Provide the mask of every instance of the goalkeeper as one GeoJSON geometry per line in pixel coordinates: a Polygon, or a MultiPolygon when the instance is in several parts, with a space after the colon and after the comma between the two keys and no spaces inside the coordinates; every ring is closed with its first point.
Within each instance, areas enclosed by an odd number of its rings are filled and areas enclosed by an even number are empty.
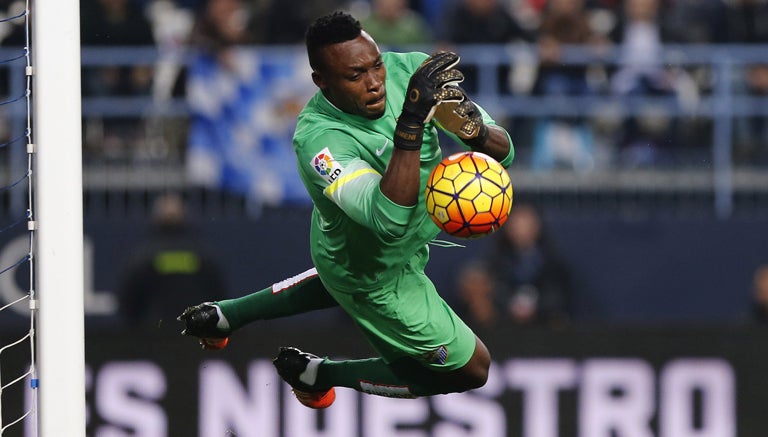
{"type": "Polygon", "coordinates": [[[229,334],[250,321],[280,317],[340,305],[354,320],[380,357],[360,360],[331,361],[290,347],[281,348],[273,362],[280,376],[291,385],[298,400],[310,408],[327,408],[335,398],[334,387],[346,387],[373,394],[396,397],[414,397],[466,391],[486,384],[491,358],[484,344],[442,299],[424,270],[429,257],[427,244],[440,232],[426,213],[423,196],[426,178],[442,157],[437,131],[438,126],[467,147],[488,154],[508,167],[514,155],[510,137],[457,86],[464,76],[454,67],[460,59],[455,53],[381,53],[375,42],[348,13],[336,12],[317,19],[306,31],[306,45],[314,83],[319,89],[299,115],[293,141],[300,175],[314,204],[311,220],[310,249],[315,268],[273,287],[237,299],[201,304],[187,309],[179,318],[185,325],[184,334],[200,337],[205,348],[223,347],[229,334]]]}

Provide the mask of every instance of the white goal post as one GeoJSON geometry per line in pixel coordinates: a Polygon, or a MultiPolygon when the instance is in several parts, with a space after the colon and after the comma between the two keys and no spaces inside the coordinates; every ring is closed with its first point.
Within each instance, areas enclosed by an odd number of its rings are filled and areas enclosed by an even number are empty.
{"type": "Polygon", "coordinates": [[[38,332],[39,396],[38,417],[39,435],[45,437],[85,437],[85,385],[83,255],[80,43],[79,0],[34,0],[31,7],[33,75],[33,129],[36,157],[35,185],[34,195],[37,226],[37,288],[39,300],[38,332]]]}

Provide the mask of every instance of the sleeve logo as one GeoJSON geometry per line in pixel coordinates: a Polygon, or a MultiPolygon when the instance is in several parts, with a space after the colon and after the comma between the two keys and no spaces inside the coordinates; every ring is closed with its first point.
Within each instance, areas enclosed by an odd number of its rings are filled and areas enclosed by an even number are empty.
{"type": "Polygon", "coordinates": [[[341,166],[333,157],[327,147],[315,155],[310,164],[314,167],[315,171],[325,180],[330,184],[334,182],[338,177],[342,170],[341,166]]]}
{"type": "Polygon", "coordinates": [[[437,348],[425,354],[425,358],[427,362],[434,364],[443,365],[447,362],[448,353],[447,349],[443,344],[437,348]]]}

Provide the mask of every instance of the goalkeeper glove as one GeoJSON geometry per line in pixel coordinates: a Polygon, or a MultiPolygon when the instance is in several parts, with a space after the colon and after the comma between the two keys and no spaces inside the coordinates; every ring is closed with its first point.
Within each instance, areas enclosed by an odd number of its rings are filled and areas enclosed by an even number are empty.
{"type": "Polygon", "coordinates": [[[479,109],[470,99],[466,92],[457,85],[452,85],[451,88],[456,88],[462,93],[462,100],[445,102],[437,106],[434,116],[440,125],[448,131],[454,133],[460,138],[469,146],[473,148],[480,147],[485,144],[489,134],[488,128],[483,122],[482,115],[479,109]]]}
{"type": "Polygon", "coordinates": [[[462,95],[458,88],[449,86],[463,81],[463,75],[460,71],[453,68],[459,61],[459,56],[451,52],[438,52],[426,59],[413,74],[410,79],[402,111],[395,129],[394,142],[395,147],[406,150],[420,150],[423,137],[424,124],[430,121],[438,104],[447,101],[461,101],[462,95]]]}

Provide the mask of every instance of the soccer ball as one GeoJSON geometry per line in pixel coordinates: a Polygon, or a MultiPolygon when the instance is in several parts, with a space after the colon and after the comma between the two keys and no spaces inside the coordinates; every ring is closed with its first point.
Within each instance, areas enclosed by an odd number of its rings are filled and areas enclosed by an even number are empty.
{"type": "Polygon", "coordinates": [[[462,238],[479,238],[493,233],[505,223],[512,205],[513,190],[507,170],[498,162],[489,156],[482,153],[472,151],[457,153],[443,159],[432,171],[427,181],[425,195],[427,212],[436,225],[448,234],[462,238]]]}

